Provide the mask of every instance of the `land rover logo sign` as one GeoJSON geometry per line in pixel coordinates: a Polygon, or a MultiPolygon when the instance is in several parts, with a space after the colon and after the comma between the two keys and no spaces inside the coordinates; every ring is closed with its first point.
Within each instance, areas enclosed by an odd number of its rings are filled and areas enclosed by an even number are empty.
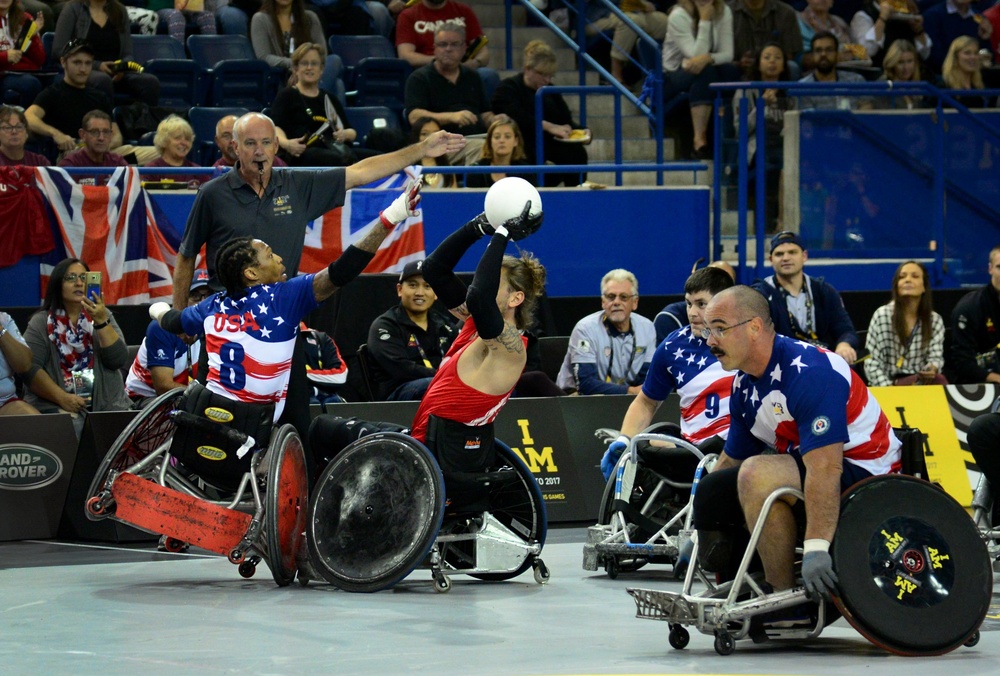
{"type": "Polygon", "coordinates": [[[52,484],[61,476],[63,468],[61,460],[51,452],[38,446],[21,444],[1,444],[0,449],[0,489],[11,490],[33,490],[52,484]]]}

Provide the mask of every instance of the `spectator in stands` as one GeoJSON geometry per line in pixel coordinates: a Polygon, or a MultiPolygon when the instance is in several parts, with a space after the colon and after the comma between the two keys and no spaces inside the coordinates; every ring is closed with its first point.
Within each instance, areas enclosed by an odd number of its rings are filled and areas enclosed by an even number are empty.
{"type": "Polygon", "coordinates": [[[295,84],[281,90],[274,101],[271,113],[277,132],[281,156],[292,166],[349,166],[360,158],[377,154],[377,152],[351,146],[357,137],[337,96],[318,87],[324,68],[325,52],[320,44],[307,42],[297,47],[290,58],[295,84]],[[326,119],[328,109],[334,111],[333,119],[326,119]]]}
{"type": "MultiPolygon", "coordinates": [[[[128,166],[128,162],[121,156],[109,150],[114,131],[110,116],[99,109],[88,113],[84,116],[79,134],[84,146],[66,155],[59,161],[58,166],[65,167],[113,167],[128,166]]],[[[102,185],[107,182],[108,175],[95,175],[91,176],[75,174],[74,179],[77,183],[87,185],[102,185]]]]}
{"type": "MultiPolygon", "coordinates": [[[[689,320],[687,300],[683,299],[667,305],[653,318],[657,345],[670,333],[687,325],[689,320]]],[[[711,262],[707,267],[723,269],[735,283],[735,270],[728,262],[719,260],[711,262]]],[[[692,266],[692,275],[697,270],[697,266],[701,259],[692,266]]]]}
{"type": "MultiPolygon", "coordinates": [[[[586,35],[593,35],[607,31],[612,31],[611,66],[611,74],[618,81],[624,83],[624,67],[629,61],[638,38],[637,34],[603,3],[591,1],[587,3],[589,22],[586,27],[586,35]]],[[[667,15],[657,9],[655,5],[647,0],[617,0],[615,3],[628,18],[647,34],[658,42],[662,42],[667,33],[668,27],[667,15]]]]}
{"type": "Polygon", "coordinates": [[[616,269],[606,273],[601,282],[602,310],[585,317],[577,323],[571,334],[568,350],[557,378],[557,385],[565,391],[583,394],[636,394],[640,391],[656,347],[654,326],[651,321],[635,313],[638,306],[638,282],[633,273],[623,269],[616,269]]]}
{"type": "MultiPolygon", "coordinates": [[[[373,31],[373,16],[368,10],[369,3],[356,0],[308,0],[307,9],[315,13],[319,18],[324,35],[328,36],[334,34],[352,36],[371,35],[373,31]]],[[[297,42],[295,46],[301,43],[297,42]]]]}
{"type": "Polygon", "coordinates": [[[37,78],[26,71],[39,71],[45,63],[46,55],[41,40],[41,34],[45,19],[40,11],[35,18],[26,12],[21,0],[0,0],[0,85],[1,103],[18,105],[23,108],[31,104],[41,89],[41,84],[37,78]],[[23,26],[29,24],[33,20],[40,25],[37,32],[29,41],[26,49],[22,49],[23,44],[17,44],[23,26]]]}
{"type": "Polygon", "coordinates": [[[423,261],[411,261],[405,265],[396,287],[400,303],[378,317],[370,327],[367,344],[378,389],[376,395],[379,400],[396,401],[421,400],[443,358],[459,332],[451,319],[433,309],[437,296],[423,276],[423,261]]]}
{"type": "MultiPolygon", "coordinates": [[[[159,123],[154,139],[154,145],[160,153],[160,157],[148,163],[146,167],[170,167],[177,168],[186,167],[197,168],[201,166],[187,158],[194,144],[194,132],[190,124],[184,119],[176,115],[169,115],[159,123]]],[[[212,177],[208,174],[163,174],[143,173],[143,179],[149,181],[169,181],[188,184],[189,188],[196,189],[212,177]]]]}
{"type": "MultiPolygon", "coordinates": [[[[421,173],[421,180],[423,184],[423,190],[434,189],[444,189],[458,187],[457,175],[451,174],[429,173],[425,171],[421,173]]],[[[435,120],[425,117],[417,120],[412,124],[410,142],[418,143],[434,133],[442,129],[435,120]]],[[[423,157],[420,162],[421,166],[426,167],[451,166],[443,157],[423,157]]]]}
{"type": "MultiPolygon", "coordinates": [[[[838,61],[856,60],[857,56],[848,49],[848,45],[855,41],[850,28],[844,19],[830,12],[834,4],[834,0],[806,0],[806,7],[798,13],[798,20],[803,44],[810,44],[813,36],[818,32],[828,31],[837,36],[842,49],[838,55],[838,61]]],[[[812,51],[802,54],[802,69],[809,72],[814,66],[812,51]]]]}
{"type": "Polygon", "coordinates": [[[976,52],[981,47],[990,48],[993,29],[992,24],[972,9],[972,0],[946,0],[927,9],[924,15],[924,27],[932,42],[930,55],[928,59],[931,68],[943,70],[945,59],[956,38],[966,36],[974,39],[977,45],[976,52]]]}
{"type": "Polygon", "coordinates": [[[335,342],[327,333],[308,327],[304,322],[300,322],[300,334],[304,347],[307,375],[311,389],[310,404],[339,403],[345,401],[338,393],[346,382],[348,374],[348,369],[335,342]]]}
{"type": "Polygon", "coordinates": [[[68,45],[77,40],[86,40],[93,51],[94,67],[88,78],[88,84],[98,87],[107,94],[109,100],[114,101],[116,92],[151,106],[156,106],[159,100],[160,84],[155,76],[133,70],[127,66],[134,58],[128,18],[125,8],[118,0],[71,0],[61,12],[57,21],[53,46],[53,56],[66,57],[68,45]]]}
{"type": "Polygon", "coordinates": [[[700,333],[708,327],[703,313],[714,295],[735,285],[731,276],[710,266],[693,272],[684,285],[685,316],[683,326],[673,331],[658,344],[642,388],[630,405],[621,426],[618,438],[611,443],[600,464],[606,481],[610,477],[622,453],[634,436],[649,427],[657,410],[671,392],[676,391],[680,399],[682,436],[691,443],[700,445],[716,436],[723,440],[728,436],[729,420],[729,400],[734,374],[725,372],[700,333]]]}
{"type": "MultiPolygon", "coordinates": [[[[464,135],[484,134],[495,117],[486,98],[481,78],[477,72],[461,64],[461,55],[465,40],[465,29],[457,23],[449,22],[438,28],[435,34],[433,61],[413,71],[408,78],[405,87],[405,106],[410,124],[425,116],[433,119],[447,131],[464,135]]],[[[453,164],[467,164],[478,160],[483,141],[476,139],[466,145],[461,155],[447,158],[453,164]]]]}
{"type": "Polygon", "coordinates": [[[12,166],[16,165],[33,166],[50,166],[49,160],[40,154],[25,150],[28,126],[24,111],[17,107],[5,106],[0,107],[0,166],[12,166]]]}
{"type": "MultiPolygon", "coordinates": [[[[26,393],[26,401],[43,413],[66,411],[75,415],[90,411],[128,410],[131,403],[125,392],[121,369],[128,364],[128,350],[122,333],[100,294],[90,298],[85,295],[85,273],[90,270],[81,260],[70,258],[59,262],[52,270],[41,309],[30,318],[24,337],[32,352],[32,366],[23,378],[30,391],[26,393]]],[[[79,434],[82,430],[82,416],[74,415],[74,426],[79,434]]]]}
{"type": "MultiPolygon", "coordinates": [[[[898,82],[919,82],[923,81],[919,55],[913,43],[904,39],[898,39],[891,44],[885,53],[883,61],[883,73],[879,81],[898,82]]],[[[886,107],[910,110],[931,107],[926,98],[919,94],[909,94],[900,96],[889,96],[884,99],[886,107]]]]}
{"type": "Polygon", "coordinates": [[[1000,0],[998,0],[993,6],[983,12],[982,17],[991,24],[990,32],[991,53],[994,63],[1000,55],[1000,0]]]}
{"type": "Polygon", "coordinates": [[[22,374],[30,371],[32,364],[32,352],[21,335],[13,319],[5,312],[0,311],[0,416],[39,414],[38,410],[18,397],[14,374],[22,374]]]}
{"type": "MultiPolygon", "coordinates": [[[[483,146],[481,159],[475,165],[500,167],[532,164],[525,158],[523,137],[517,123],[505,117],[494,120],[487,131],[486,142],[483,146]]],[[[466,187],[479,188],[488,188],[498,181],[508,176],[516,176],[524,179],[533,185],[536,183],[536,174],[509,174],[498,172],[468,174],[466,178],[466,187]]]]}
{"type": "MultiPolygon", "coordinates": [[[[184,44],[186,40],[187,29],[189,25],[193,26],[200,35],[217,35],[216,14],[218,3],[214,0],[203,0],[204,11],[195,11],[176,9],[177,3],[173,0],[147,0],[146,8],[156,12],[159,22],[167,26],[167,34],[184,44]]],[[[181,6],[187,6],[186,2],[181,6]]]]}
{"type": "Polygon", "coordinates": [[[690,96],[689,104],[694,137],[693,142],[692,159],[702,160],[711,158],[708,143],[708,127],[715,95],[709,88],[711,83],[740,80],[740,69],[734,64],[733,29],[733,13],[723,0],[678,0],[678,4],[670,11],[662,55],[662,64],[665,76],[664,85],[664,100],[668,101],[686,91],[690,96]]]}
{"type": "MultiPolygon", "coordinates": [[[[865,82],[864,77],[858,73],[837,69],[839,43],[835,35],[829,32],[822,32],[814,35],[811,45],[815,66],[814,71],[802,78],[799,82],[820,83],[836,82],[845,83],[865,82]]],[[[871,109],[874,103],[870,97],[843,96],[825,96],[810,95],[798,97],[798,108],[803,109],[827,110],[838,109],[845,110],[856,109],[871,109]]]]}
{"type": "MultiPolygon", "coordinates": [[[[491,105],[494,114],[505,114],[515,121],[524,135],[524,152],[529,164],[535,164],[537,159],[536,138],[535,96],[538,89],[551,84],[557,69],[557,57],[552,48],[542,40],[533,40],[524,47],[524,71],[503,80],[494,93],[491,105]]],[[[573,131],[581,128],[574,120],[565,99],[559,94],[549,94],[542,98],[543,161],[561,165],[585,165],[588,161],[588,155],[583,143],[574,142],[573,131]]],[[[586,179],[586,175],[578,172],[561,174],[545,173],[544,185],[548,187],[561,185],[576,186],[586,179]]]]}
{"type": "Polygon", "coordinates": [[[770,245],[770,260],[775,274],[754,283],[753,287],[763,294],[770,304],[771,317],[777,333],[833,350],[851,364],[855,363],[861,343],[837,290],[821,278],[814,278],[804,273],[803,268],[808,256],[803,241],[792,231],[783,231],[772,237],[770,245]]]}
{"type": "MultiPolygon", "coordinates": [[[[772,234],[778,231],[782,221],[783,197],[783,183],[782,179],[784,143],[783,138],[785,112],[795,108],[795,97],[789,97],[785,89],[748,89],[737,91],[733,99],[734,119],[737,131],[740,124],[739,108],[741,99],[745,96],[748,102],[747,130],[748,134],[747,151],[749,168],[754,169],[758,160],[756,131],[757,121],[757,106],[762,102],[765,108],[764,153],[766,187],[765,192],[765,232],[772,234]]],[[[750,80],[757,82],[772,82],[787,81],[789,77],[784,55],[780,45],[776,43],[767,43],[758,57],[750,80]]],[[[751,200],[755,202],[756,191],[751,190],[751,200]]],[[[752,172],[749,179],[755,180],[756,173],[752,172]]]]}
{"type": "MultiPolygon", "coordinates": [[[[213,167],[217,168],[228,167],[233,167],[238,159],[235,145],[233,137],[233,128],[236,121],[238,119],[236,115],[226,115],[217,122],[216,128],[215,139],[217,147],[221,153],[221,157],[213,163],[213,167]]],[[[287,164],[279,157],[275,155],[273,167],[287,167],[287,164]]]]}
{"type": "Polygon", "coordinates": [[[877,309],[871,319],[866,336],[866,347],[871,356],[863,362],[869,386],[929,384],[948,384],[941,372],[944,363],[944,324],[940,315],[933,311],[931,293],[926,267],[914,261],[907,261],[900,265],[893,276],[891,301],[877,309]]]}
{"type": "Polygon", "coordinates": [[[260,11],[253,15],[251,22],[251,35],[254,51],[258,58],[264,60],[272,67],[292,68],[292,53],[301,45],[308,43],[315,44],[320,51],[321,61],[326,59],[326,42],[322,24],[316,13],[305,9],[303,0],[263,0],[260,11]]]}
{"type": "MultiPolygon", "coordinates": [[[[981,69],[981,63],[978,53],[979,45],[976,39],[968,36],[960,36],[954,40],[949,49],[942,68],[942,78],[944,86],[948,89],[961,90],[983,89],[984,85],[981,69]]],[[[995,104],[995,97],[988,97],[971,95],[953,97],[960,103],[969,108],[992,108],[995,104]]]]}
{"type": "Polygon", "coordinates": [[[990,250],[988,269],[990,280],[986,285],[963,296],[952,312],[951,319],[951,340],[945,364],[945,374],[950,382],[955,384],[1000,383],[1000,362],[998,358],[1000,341],[1000,245],[994,247],[990,250]]]}
{"type": "Polygon", "coordinates": [[[747,75],[751,72],[756,56],[767,42],[776,41],[782,46],[788,64],[797,61],[803,50],[803,42],[796,12],[791,7],[780,0],[733,0],[730,6],[733,18],[734,52],[740,66],[747,75]]]}
{"type": "MultiPolygon", "coordinates": [[[[126,391],[130,399],[139,407],[171,389],[184,388],[196,377],[202,343],[201,336],[175,335],[165,330],[153,319],[147,326],[146,333],[125,382],[126,391]]],[[[209,286],[209,276],[206,269],[198,269],[190,286],[188,305],[193,307],[213,294],[209,286]]]]}
{"type": "Polygon", "coordinates": [[[916,2],[912,0],[902,0],[902,4],[906,7],[905,13],[898,8],[899,2],[895,3],[890,0],[867,0],[862,9],[856,13],[851,22],[851,29],[855,40],[863,47],[874,66],[881,67],[889,47],[898,40],[909,40],[915,47],[921,59],[925,60],[931,55],[932,41],[924,27],[924,21],[916,2]]]}
{"type": "Polygon", "coordinates": [[[460,40],[450,36],[445,41],[463,43],[450,49],[467,68],[478,69],[489,65],[490,54],[486,38],[474,11],[469,5],[453,0],[417,0],[399,13],[396,24],[396,47],[398,56],[415,68],[426,66],[441,56],[437,45],[439,32],[444,25],[449,24],[463,28],[460,40]]]}

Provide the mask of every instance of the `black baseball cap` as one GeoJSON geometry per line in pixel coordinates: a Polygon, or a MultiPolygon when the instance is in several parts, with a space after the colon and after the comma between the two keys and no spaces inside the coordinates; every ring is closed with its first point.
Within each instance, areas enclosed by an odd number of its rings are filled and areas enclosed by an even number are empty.
{"type": "Polygon", "coordinates": [[[798,246],[804,251],[807,249],[803,241],[798,234],[791,231],[783,231],[778,233],[771,239],[770,246],[770,254],[779,246],[785,244],[792,244],[798,246]]]}
{"type": "Polygon", "coordinates": [[[62,57],[66,58],[78,52],[85,52],[95,57],[95,51],[89,42],[82,38],[75,38],[67,42],[62,51],[62,57]]]}
{"type": "Polygon", "coordinates": [[[399,277],[399,284],[410,278],[416,276],[422,276],[423,272],[422,273],[423,260],[418,261],[411,261],[406,263],[399,277]]]}

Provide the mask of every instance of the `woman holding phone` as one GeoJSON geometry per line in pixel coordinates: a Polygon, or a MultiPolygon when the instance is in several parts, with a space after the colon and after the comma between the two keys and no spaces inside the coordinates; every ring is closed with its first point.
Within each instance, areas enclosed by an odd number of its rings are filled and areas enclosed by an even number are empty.
{"type": "MultiPolygon", "coordinates": [[[[24,337],[33,355],[33,365],[23,378],[29,389],[24,399],[43,413],[65,412],[79,414],[88,411],[128,410],[131,402],[126,395],[121,370],[128,362],[128,351],[122,332],[104,302],[98,279],[92,276],[90,294],[87,293],[89,268],[80,259],[68,258],[53,267],[41,309],[30,318],[24,337]]],[[[79,434],[82,429],[82,416],[76,415],[74,426],[79,434]]]]}

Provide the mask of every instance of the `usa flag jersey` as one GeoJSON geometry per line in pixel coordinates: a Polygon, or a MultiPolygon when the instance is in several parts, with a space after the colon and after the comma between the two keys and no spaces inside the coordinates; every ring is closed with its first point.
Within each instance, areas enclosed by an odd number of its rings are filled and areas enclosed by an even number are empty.
{"type": "Polygon", "coordinates": [[[663,400],[675,389],[680,397],[681,427],[683,437],[692,443],[697,444],[713,436],[727,437],[730,424],[729,402],[734,375],[724,370],[703,339],[695,335],[689,325],[669,333],[654,353],[649,370],[643,385],[643,394],[657,401],[663,400]]]}
{"type": "Polygon", "coordinates": [[[209,367],[206,387],[216,394],[243,402],[275,404],[274,420],[280,417],[285,403],[292,356],[301,318],[318,306],[312,284],[314,275],[304,275],[285,282],[249,287],[242,298],[234,299],[222,294],[206,299],[196,306],[184,309],[181,316],[183,329],[190,335],[204,334],[209,367]]]}
{"type": "Polygon", "coordinates": [[[156,393],[152,380],[151,367],[168,367],[173,369],[173,381],[184,386],[195,376],[200,352],[200,341],[187,345],[177,336],[169,333],[161,327],[158,322],[153,321],[149,325],[136,357],[131,367],[125,383],[126,392],[131,397],[155,397],[156,393]]]}
{"type": "Polygon", "coordinates": [[[734,459],[744,459],[760,453],[767,445],[782,453],[796,453],[802,455],[814,449],[840,442],[844,442],[844,459],[874,475],[898,472],[901,466],[900,444],[878,403],[860,378],[840,356],[830,351],[777,335],[770,361],[762,376],[756,379],[740,371],[734,379],[730,405],[732,420],[724,452],[734,459]]]}

